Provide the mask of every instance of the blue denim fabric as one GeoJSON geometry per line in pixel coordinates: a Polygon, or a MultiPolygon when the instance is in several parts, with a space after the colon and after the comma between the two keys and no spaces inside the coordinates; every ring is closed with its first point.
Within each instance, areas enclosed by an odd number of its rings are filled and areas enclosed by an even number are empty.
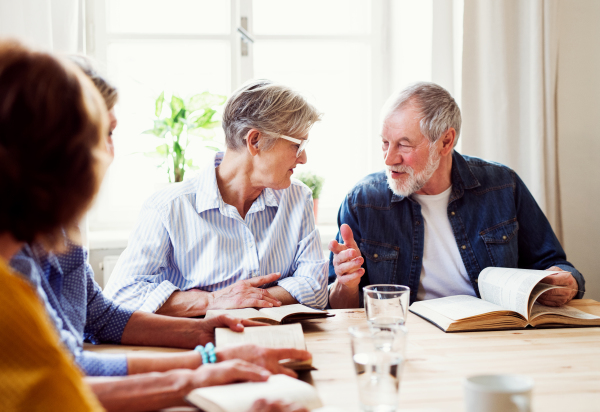
{"type": "MultiPolygon", "coordinates": [[[[487,267],[505,267],[543,270],[556,265],[572,273],[578,284],[579,292],[575,298],[582,298],[584,289],[584,277],[566,259],[565,253],[545,216],[524,184],[514,171],[505,166],[454,152],[451,174],[452,190],[447,210],[450,223],[464,264],[475,292],[480,297],[477,282],[480,271],[487,267]]],[[[409,286],[411,290],[411,302],[416,300],[420,277],[424,244],[424,228],[420,205],[411,198],[394,195],[388,186],[385,172],[381,171],[365,177],[350,191],[340,208],[338,216],[338,226],[345,223],[350,226],[365,261],[363,265],[365,273],[361,280],[360,288],[372,284],[397,284],[409,286]]],[[[329,284],[333,283],[336,278],[331,253],[329,271],[329,284]]],[[[339,232],[335,239],[342,242],[339,232]]],[[[359,293],[362,307],[362,293],[359,293]]]]}
{"type": "Polygon", "coordinates": [[[84,373],[89,376],[119,376],[128,374],[126,355],[121,355],[98,353],[83,350],[84,340],[97,344],[101,342],[120,342],[123,331],[133,312],[118,305],[103,295],[100,287],[94,280],[92,268],[87,261],[87,250],[81,246],[71,245],[66,253],[60,254],[48,253],[38,246],[25,245],[20,252],[13,257],[10,263],[12,267],[31,283],[36,290],[59,334],[61,341],[73,356],[75,361],[84,373]]]}

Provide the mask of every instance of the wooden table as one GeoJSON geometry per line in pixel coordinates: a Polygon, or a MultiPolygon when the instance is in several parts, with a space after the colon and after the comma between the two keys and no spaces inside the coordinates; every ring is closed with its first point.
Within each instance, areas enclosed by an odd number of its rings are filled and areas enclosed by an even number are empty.
{"type": "MultiPolygon", "coordinates": [[[[537,412],[566,411],[600,411],[600,328],[578,328],[460,333],[448,334],[415,315],[410,313],[407,324],[409,330],[406,362],[400,385],[400,410],[464,411],[463,380],[468,375],[509,373],[528,375],[534,379],[533,410],[537,412]]],[[[335,310],[336,317],[304,321],[303,326],[308,350],[314,355],[313,363],[318,370],[301,374],[302,379],[314,384],[325,405],[337,406],[348,411],[358,411],[358,394],[349,341],[348,327],[365,323],[364,310],[335,310]]],[[[114,352],[140,349],[106,345],[92,347],[86,345],[86,349],[114,352]]],[[[592,310],[600,315],[600,304],[592,310]]]]}

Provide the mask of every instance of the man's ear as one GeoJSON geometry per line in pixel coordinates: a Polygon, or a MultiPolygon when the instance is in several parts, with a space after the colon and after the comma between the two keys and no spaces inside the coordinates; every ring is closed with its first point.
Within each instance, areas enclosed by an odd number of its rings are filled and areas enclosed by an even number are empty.
{"type": "Polygon", "coordinates": [[[442,142],[441,154],[445,156],[446,155],[452,152],[456,138],[456,132],[454,128],[449,128],[444,134],[441,138],[442,142]]]}
{"type": "Polygon", "coordinates": [[[252,156],[256,156],[258,154],[259,150],[259,142],[261,137],[261,133],[257,130],[255,129],[251,129],[247,134],[245,139],[247,148],[249,152],[252,156]]]}

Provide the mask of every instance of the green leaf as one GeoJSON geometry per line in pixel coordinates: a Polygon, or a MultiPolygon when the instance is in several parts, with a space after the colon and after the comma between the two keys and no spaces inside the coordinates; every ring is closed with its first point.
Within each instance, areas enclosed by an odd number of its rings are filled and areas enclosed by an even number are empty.
{"type": "Polygon", "coordinates": [[[226,96],[213,94],[209,92],[205,92],[192,96],[188,101],[186,107],[189,112],[193,112],[198,110],[210,108],[216,106],[221,106],[226,100],[226,96]]]}
{"type": "Polygon", "coordinates": [[[168,126],[166,124],[164,120],[159,119],[154,121],[154,128],[141,132],[144,134],[151,134],[157,137],[164,138],[165,135],[168,130],[168,126]]]}
{"type": "Polygon", "coordinates": [[[175,119],[179,115],[181,110],[185,109],[184,102],[182,99],[174,95],[173,94],[170,105],[172,113],[172,114],[171,118],[175,119]]]}
{"type": "Polygon", "coordinates": [[[210,122],[213,116],[216,112],[215,110],[211,109],[207,109],[199,116],[191,119],[191,122],[193,126],[193,128],[204,128],[206,124],[210,122]]]}
{"type": "Polygon", "coordinates": [[[222,149],[212,146],[204,146],[208,149],[212,150],[216,152],[220,151],[222,149]]]}
{"type": "Polygon", "coordinates": [[[159,117],[162,111],[164,100],[164,90],[156,100],[155,105],[155,116],[158,117],[159,117]]]}
{"type": "Polygon", "coordinates": [[[167,156],[169,153],[169,146],[166,144],[162,144],[164,145],[157,146],[156,149],[156,153],[157,153],[162,156],[167,156]]]}

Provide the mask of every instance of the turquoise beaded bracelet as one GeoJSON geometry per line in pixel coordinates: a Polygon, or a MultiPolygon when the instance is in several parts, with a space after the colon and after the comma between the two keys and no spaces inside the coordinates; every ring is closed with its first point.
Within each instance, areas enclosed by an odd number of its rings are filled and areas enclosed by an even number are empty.
{"type": "Polygon", "coordinates": [[[196,346],[194,349],[196,351],[201,355],[202,361],[203,364],[214,363],[216,363],[217,359],[216,357],[215,348],[213,344],[209,342],[205,347],[201,345],[196,346]]]}

